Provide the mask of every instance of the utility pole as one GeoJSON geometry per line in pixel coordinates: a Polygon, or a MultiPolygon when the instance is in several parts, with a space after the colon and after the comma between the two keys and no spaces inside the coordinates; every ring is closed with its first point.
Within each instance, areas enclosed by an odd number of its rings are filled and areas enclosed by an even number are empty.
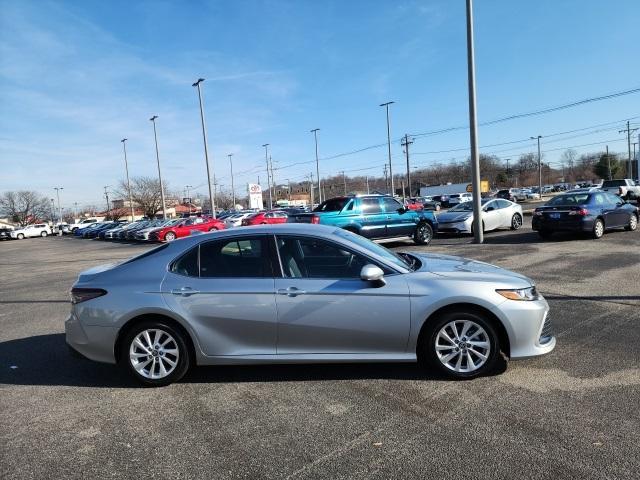
{"type": "Polygon", "coordinates": [[[291,198],[290,181],[291,180],[287,178],[287,197],[290,207],[291,198]]]}
{"type": "Polygon", "coordinates": [[[477,126],[475,76],[474,42],[473,33],[473,11],[472,0],[466,0],[467,43],[468,71],[469,107],[470,144],[471,154],[472,187],[473,209],[474,217],[473,221],[474,243],[483,244],[483,236],[481,214],[480,175],[478,148],[478,137],[477,126]]]}
{"type": "Polygon", "coordinates": [[[235,193],[234,181],[233,170],[233,165],[232,158],[233,154],[231,153],[232,154],[228,154],[230,165],[231,179],[232,199],[233,205],[233,209],[235,209],[236,202],[235,193]]]}
{"type": "MultiPolygon", "coordinates": [[[[60,190],[62,190],[65,188],[61,187],[54,187],[55,191],[56,189],[58,207],[59,215],[59,223],[62,223],[62,213],[60,201],[60,195],[59,197],[60,190]]],[[[59,229],[59,235],[62,235],[62,231],[63,230],[59,229]]]]}
{"type": "Polygon", "coordinates": [[[346,180],[345,171],[341,171],[343,179],[344,195],[347,195],[347,189],[346,180]]]}
{"type": "Polygon", "coordinates": [[[315,146],[316,169],[317,181],[318,187],[319,203],[322,203],[321,186],[321,181],[319,171],[319,166],[318,147],[317,132],[321,129],[317,128],[314,129],[310,131],[314,134],[315,146]]]}
{"type": "Polygon", "coordinates": [[[166,207],[164,194],[164,190],[161,173],[159,156],[156,127],[155,120],[159,117],[155,114],[150,120],[153,124],[154,135],[157,163],[159,179],[161,199],[162,207],[163,217],[166,221],[166,207]]]}
{"type": "Polygon", "coordinates": [[[269,163],[268,148],[269,144],[267,143],[262,145],[265,149],[265,158],[267,174],[267,183],[269,194],[269,208],[272,209],[273,207],[271,188],[269,163]]]}
{"type": "Polygon", "coordinates": [[[121,140],[123,146],[125,165],[127,184],[128,194],[130,207],[131,217],[131,221],[134,222],[134,208],[132,200],[131,188],[130,184],[128,168],[127,154],[126,149],[126,145],[127,137],[121,140]]]}
{"type": "Polygon", "coordinates": [[[609,154],[609,152],[608,145],[606,145],[606,154],[608,166],[608,180],[612,180],[611,165],[609,154]]]}
{"type": "Polygon", "coordinates": [[[384,166],[383,172],[384,170],[385,184],[385,188],[388,192],[388,174],[387,169],[388,165],[386,163],[384,166]]]}
{"type": "Polygon", "coordinates": [[[395,194],[394,187],[394,183],[392,169],[391,151],[390,142],[390,130],[389,109],[389,105],[394,104],[394,101],[390,101],[379,105],[382,107],[386,107],[387,136],[388,142],[388,160],[390,181],[391,191],[391,195],[394,196],[395,194]]]}
{"type": "Polygon", "coordinates": [[[310,172],[309,179],[310,179],[309,183],[310,203],[310,207],[313,208],[314,202],[314,196],[313,191],[314,185],[313,172],[310,172]]]}
{"type": "Polygon", "coordinates": [[[369,185],[369,178],[367,174],[366,176],[366,186],[367,194],[371,193],[370,192],[369,185]]]}
{"type": "Polygon", "coordinates": [[[273,156],[269,155],[269,165],[270,169],[271,181],[272,186],[275,199],[275,203],[277,207],[277,192],[276,188],[277,188],[273,171],[273,164],[272,157],[273,156]]]}
{"type": "Polygon", "coordinates": [[[53,198],[51,198],[51,216],[52,226],[52,228],[54,223],[55,225],[55,202],[53,198]]]}
{"type": "Polygon", "coordinates": [[[107,215],[111,214],[110,213],[110,205],[108,191],[108,187],[110,186],[104,186],[104,194],[106,199],[107,207],[107,215]]]}
{"type": "Polygon", "coordinates": [[[627,132],[628,152],[628,178],[633,179],[633,170],[631,152],[631,133],[632,133],[638,130],[638,128],[631,129],[629,120],[627,121],[627,125],[626,129],[620,130],[619,133],[627,132]]]}
{"type": "Polygon", "coordinates": [[[538,162],[539,185],[539,189],[540,199],[542,199],[542,168],[541,157],[540,140],[543,136],[539,135],[536,137],[530,137],[530,139],[535,140],[537,140],[538,162]]]}
{"type": "Polygon", "coordinates": [[[78,218],[77,208],[78,206],[78,202],[74,202],[74,222],[75,224],[75,220],[78,218]]]}
{"type": "MultiPolygon", "coordinates": [[[[636,145],[638,145],[638,142],[634,142],[632,143],[633,149],[633,159],[636,159],[636,145]]],[[[640,178],[640,168],[638,168],[638,170],[636,172],[636,176],[635,178],[640,178]]],[[[633,180],[633,177],[631,177],[632,178],[633,180]]],[[[640,138],[639,139],[640,141],[640,138]]]]}
{"type": "MultiPolygon", "coordinates": [[[[200,85],[204,80],[203,78],[199,78],[192,86],[197,88],[198,94],[202,129],[204,146],[208,185],[212,215],[214,219],[216,218],[215,199],[215,194],[212,194],[211,183],[211,177],[210,172],[208,151],[206,130],[201,89],[200,85]]],[[[215,178],[215,171],[214,176],[215,178]]]]}
{"type": "MultiPolygon", "coordinates": [[[[408,190],[409,197],[411,197],[411,179],[410,168],[409,145],[413,143],[413,140],[409,140],[408,134],[405,134],[404,139],[402,145],[405,149],[406,159],[406,174],[407,182],[406,182],[408,190]]],[[[406,195],[405,198],[406,201],[406,195]]]]}

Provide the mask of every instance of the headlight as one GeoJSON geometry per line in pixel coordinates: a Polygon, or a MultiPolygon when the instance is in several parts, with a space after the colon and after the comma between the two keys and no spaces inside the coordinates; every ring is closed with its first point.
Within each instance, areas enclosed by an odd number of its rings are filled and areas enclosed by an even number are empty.
{"type": "Polygon", "coordinates": [[[500,289],[496,290],[497,293],[508,299],[518,301],[534,301],[540,298],[535,286],[530,287],[522,289],[500,289]]]}

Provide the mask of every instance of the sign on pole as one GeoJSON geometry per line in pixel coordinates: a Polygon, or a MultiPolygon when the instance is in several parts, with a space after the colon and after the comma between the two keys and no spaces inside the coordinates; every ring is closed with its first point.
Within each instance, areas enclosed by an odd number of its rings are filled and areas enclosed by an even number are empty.
{"type": "Polygon", "coordinates": [[[263,205],[262,192],[261,186],[258,184],[248,184],[248,188],[249,206],[250,209],[263,209],[263,205]]]}

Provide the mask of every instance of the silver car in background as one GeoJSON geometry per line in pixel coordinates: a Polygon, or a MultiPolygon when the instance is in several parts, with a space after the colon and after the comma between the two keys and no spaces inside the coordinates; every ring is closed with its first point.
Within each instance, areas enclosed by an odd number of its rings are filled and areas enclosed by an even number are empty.
{"type": "MultiPolygon", "coordinates": [[[[518,204],[505,199],[494,198],[482,199],[482,219],[483,231],[489,231],[502,228],[509,228],[513,230],[519,229],[523,223],[523,216],[522,207],[518,204]]],[[[466,202],[458,205],[445,212],[438,215],[438,232],[443,233],[473,233],[473,202],[466,202]]]]}
{"type": "Polygon", "coordinates": [[[322,225],[284,224],[241,228],[189,237],[166,244],[120,264],[99,266],[81,273],[71,292],[72,310],[65,325],[66,341],[73,351],[95,361],[119,364],[146,386],[160,386],[179,380],[192,365],[343,362],[396,362],[419,361],[423,366],[454,378],[468,378],[492,372],[501,353],[510,358],[530,357],[551,352],[556,342],[551,332],[548,304],[528,277],[482,262],[451,256],[414,253],[398,254],[351,232],[322,225]]]}

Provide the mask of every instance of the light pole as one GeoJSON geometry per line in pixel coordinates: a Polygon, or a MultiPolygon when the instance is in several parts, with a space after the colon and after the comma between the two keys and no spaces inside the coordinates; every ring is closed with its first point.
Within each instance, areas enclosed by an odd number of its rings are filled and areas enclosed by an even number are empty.
{"type": "MultiPolygon", "coordinates": [[[[203,78],[199,78],[192,86],[197,88],[199,101],[200,113],[203,137],[205,158],[206,164],[208,185],[211,209],[212,209],[212,216],[215,220],[216,217],[215,204],[215,197],[212,191],[212,184],[211,179],[209,162],[207,141],[205,121],[203,109],[203,104],[200,84],[205,80],[203,78]]],[[[215,172],[214,175],[215,178],[215,172]]]]}
{"type": "Polygon", "coordinates": [[[483,237],[481,213],[480,174],[478,147],[477,117],[476,106],[475,69],[473,26],[473,11],[472,0],[467,0],[466,5],[467,46],[468,74],[470,133],[470,138],[472,185],[473,210],[474,216],[473,222],[474,242],[479,244],[483,243],[483,237]]]}
{"type": "Polygon", "coordinates": [[[321,184],[319,169],[318,147],[317,132],[321,129],[316,128],[310,131],[310,132],[314,134],[315,146],[316,169],[317,182],[318,196],[319,196],[318,203],[322,203],[321,184]]]}
{"type": "Polygon", "coordinates": [[[390,128],[389,109],[389,105],[394,104],[394,101],[390,101],[379,105],[382,107],[386,107],[387,136],[388,142],[388,157],[389,171],[391,191],[391,195],[395,197],[394,183],[392,169],[391,151],[390,142],[390,128]]]}
{"type": "Polygon", "coordinates": [[[232,154],[228,154],[230,165],[231,181],[232,199],[233,205],[233,209],[235,209],[236,202],[235,195],[234,179],[233,170],[233,165],[232,158],[233,154],[231,153],[232,154]]]}
{"type": "Polygon", "coordinates": [[[265,149],[265,158],[267,173],[267,183],[269,194],[269,208],[271,209],[273,208],[272,197],[271,189],[270,176],[269,164],[268,149],[269,144],[267,143],[262,145],[265,149]]]}
{"type": "Polygon", "coordinates": [[[107,207],[107,215],[111,214],[110,213],[111,208],[110,205],[108,193],[108,187],[109,187],[108,185],[103,187],[104,189],[104,194],[106,199],[107,207]]]}
{"type": "Polygon", "coordinates": [[[55,201],[52,197],[51,200],[51,210],[52,228],[55,223],[55,201]]]}
{"type": "Polygon", "coordinates": [[[366,177],[366,186],[367,194],[371,193],[370,192],[369,183],[369,178],[368,174],[364,177],[366,177]]]}
{"type": "Polygon", "coordinates": [[[539,135],[536,137],[530,137],[530,139],[535,140],[537,140],[538,163],[539,185],[539,189],[540,199],[542,199],[542,168],[541,159],[540,140],[543,136],[539,135]]]}
{"type": "Polygon", "coordinates": [[[343,179],[344,195],[347,195],[347,191],[346,180],[345,171],[341,171],[343,179]]]}
{"type": "Polygon", "coordinates": [[[413,140],[410,140],[408,134],[405,134],[404,138],[404,142],[401,144],[405,147],[406,161],[406,174],[409,197],[411,197],[411,183],[410,164],[409,149],[409,145],[413,143],[413,140]]]}
{"type": "Polygon", "coordinates": [[[130,183],[128,168],[127,154],[126,149],[126,145],[127,137],[121,140],[123,146],[125,165],[127,184],[129,200],[131,216],[131,221],[134,222],[134,208],[132,200],[131,188],[130,183]]]}
{"type": "Polygon", "coordinates": [[[158,147],[156,125],[155,121],[159,116],[155,115],[149,119],[153,124],[154,137],[155,143],[155,147],[157,162],[158,173],[159,179],[161,199],[162,207],[163,217],[166,221],[166,207],[165,202],[163,182],[162,180],[160,164],[158,147]]]}
{"type": "Polygon", "coordinates": [[[185,185],[185,188],[186,198],[189,204],[189,214],[191,214],[191,207],[192,203],[190,195],[190,189],[194,187],[190,185],[185,185]]]}
{"type": "MultiPolygon", "coordinates": [[[[60,190],[61,190],[65,189],[62,187],[54,187],[54,190],[56,190],[58,207],[59,217],[59,223],[62,223],[62,213],[60,201],[60,190]]],[[[62,235],[62,230],[59,229],[59,235],[62,235]]]]}
{"type": "Polygon", "coordinates": [[[78,204],[78,202],[74,202],[74,224],[78,216],[77,210],[78,204]]]}
{"type": "Polygon", "coordinates": [[[287,191],[288,195],[287,196],[289,204],[290,207],[291,199],[290,180],[290,179],[287,178],[287,191]]]}

